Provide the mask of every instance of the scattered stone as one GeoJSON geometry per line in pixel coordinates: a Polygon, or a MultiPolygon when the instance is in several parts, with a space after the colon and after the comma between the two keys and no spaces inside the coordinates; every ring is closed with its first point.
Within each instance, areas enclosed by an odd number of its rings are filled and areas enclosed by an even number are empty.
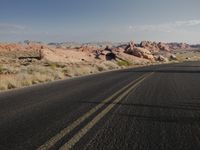
{"type": "Polygon", "coordinates": [[[172,54],[170,56],[170,60],[177,60],[177,59],[176,55],[172,54]]]}
{"type": "Polygon", "coordinates": [[[160,54],[157,58],[157,61],[164,62],[168,62],[168,59],[161,55],[160,54]]]}
{"type": "Polygon", "coordinates": [[[186,60],[190,60],[190,58],[188,57],[186,57],[186,60]]]}

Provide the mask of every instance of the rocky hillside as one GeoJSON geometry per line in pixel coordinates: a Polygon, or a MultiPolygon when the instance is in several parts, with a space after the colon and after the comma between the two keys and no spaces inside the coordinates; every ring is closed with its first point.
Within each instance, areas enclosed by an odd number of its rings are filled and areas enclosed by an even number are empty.
{"type": "Polygon", "coordinates": [[[192,54],[185,58],[184,52],[191,48],[188,44],[180,43],[164,43],[158,42],[142,41],[139,45],[133,42],[125,43],[115,43],[113,44],[109,42],[91,43],[87,43],[83,44],[70,42],[71,43],[57,43],[43,44],[39,42],[34,42],[26,41],[26,42],[19,44],[20,43],[0,44],[0,76],[2,80],[0,80],[0,89],[7,89],[25,86],[50,81],[89,74],[110,70],[152,64],[156,63],[160,63],[172,61],[177,61],[177,57],[176,54],[181,54],[180,57],[183,61],[185,59],[190,60],[192,54]],[[180,52],[176,51],[180,49],[182,50],[180,52]]]}
{"type": "Polygon", "coordinates": [[[19,44],[13,43],[11,44],[0,44],[0,90],[4,90],[9,89],[27,86],[44,82],[54,81],[55,80],[95,73],[116,69],[125,68],[129,66],[145,65],[152,63],[147,57],[142,57],[125,53],[124,49],[117,48],[113,47],[110,49],[107,47],[100,47],[88,45],[82,45],[70,48],[53,46],[42,44],[37,43],[19,44]]]}
{"type": "Polygon", "coordinates": [[[167,43],[167,45],[168,45],[170,50],[188,50],[192,48],[192,46],[186,43],[167,43]]]}
{"type": "Polygon", "coordinates": [[[152,52],[166,51],[170,51],[170,49],[168,45],[169,44],[167,44],[160,42],[159,43],[148,41],[142,41],[139,45],[139,46],[148,50],[152,52]]]}
{"type": "Polygon", "coordinates": [[[148,50],[152,52],[167,51],[167,52],[177,50],[187,50],[192,48],[189,44],[183,43],[167,43],[157,42],[159,43],[155,42],[147,41],[142,41],[139,45],[139,46],[148,50]]]}

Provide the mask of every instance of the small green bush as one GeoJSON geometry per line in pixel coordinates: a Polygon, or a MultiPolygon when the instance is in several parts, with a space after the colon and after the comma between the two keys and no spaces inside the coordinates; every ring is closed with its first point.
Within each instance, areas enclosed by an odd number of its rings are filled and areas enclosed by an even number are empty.
{"type": "Polygon", "coordinates": [[[64,68],[67,66],[63,63],[57,62],[53,62],[47,61],[45,64],[45,66],[47,66],[51,68],[52,69],[60,68],[64,68]]]}
{"type": "Polygon", "coordinates": [[[57,66],[56,63],[48,61],[46,63],[45,61],[45,66],[49,67],[54,70],[54,68],[55,70],[57,66]]]}
{"type": "Polygon", "coordinates": [[[126,60],[119,60],[118,62],[117,60],[117,65],[120,66],[130,66],[132,64],[126,60]]]}

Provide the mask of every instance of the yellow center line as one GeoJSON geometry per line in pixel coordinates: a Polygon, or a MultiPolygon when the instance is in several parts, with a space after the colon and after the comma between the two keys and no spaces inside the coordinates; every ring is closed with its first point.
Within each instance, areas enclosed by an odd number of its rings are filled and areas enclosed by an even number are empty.
{"type": "Polygon", "coordinates": [[[99,104],[87,112],[82,116],[75,121],[71,124],[62,130],[57,134],[50,139],[38,148],[36,149],[39,150],[48,150],[53,146],[60,140],[74,129],[79,125],[93,114],[99,110],[101,108],[107,103],[111,101],[112,99],[125,90],[130,86],[135,83],[146,77],[149,74],[145,74],[143,75],[130,83],[106,99],[104,100],[99,104]]]}
{"type": "Polygon", "coordinates": [[[126,91],[110,104],[101,112],[93,119],[84,127],[76,134],[66,143],[58,150],[68,150],[72,148],[88,131],[97,123],[118,103],[133,90],[139,85],[148,77],[152,75],[154,73],[152,73],[138,81],[137,83],[133,85],[126,91]]]}

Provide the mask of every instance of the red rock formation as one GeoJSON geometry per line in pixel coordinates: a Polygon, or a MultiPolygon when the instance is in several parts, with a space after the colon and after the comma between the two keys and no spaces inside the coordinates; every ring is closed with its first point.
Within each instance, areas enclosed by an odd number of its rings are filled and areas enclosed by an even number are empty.
{"type": "Polygon", "coordinates": [[[168,43],[169,48],[172,50],[185,49],[189,49],[192,47],[188,44],[184,43],[168,43]]]}
{"type": "Polygon", "coordinates": [[[31,51],[42,50],[40,49],[44,48],[44,46],[37,44],[24,45],[22,44],[1,44],[0,47],[0,51],[31,51]]]}
{"type": "Polygon", "coordinates": [[[170,50],[168,45],[164,43],[159,42],[159,43],[147,41],[143,41],[140,43],[140,47],[144,48],[150,51],[151,52],[167,51],[169,51],[170,50]]]}
{"type": "Polygon", "coordinates": [[[130,42],[125,49],[125,53],[136,56],[136,57],[143,58],[153,61],[154,61],[154,58],[150,51],[144,48],[139,47],[135,47],[137,46],[133,43],[135,42],[130,42]]]}
{"type": "Polygon", "coordinates": [[[170,51],[169,46],[167,44],[160,42],[158,44],[159,50],[166,51],[170,51]]]}

